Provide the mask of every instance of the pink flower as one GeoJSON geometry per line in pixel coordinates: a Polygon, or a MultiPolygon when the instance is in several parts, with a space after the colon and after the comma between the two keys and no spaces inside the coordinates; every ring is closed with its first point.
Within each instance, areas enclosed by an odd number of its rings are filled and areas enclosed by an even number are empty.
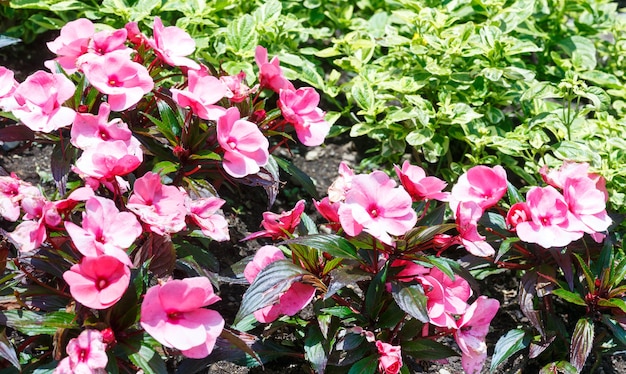
{"type": "Polygon", "coordinates": [[[319,202],[313,200],[314,205],[317,210],[323,218],[324,218],[329,222],[328,226],[333,230],[338,231],[341,227],[341,223],[340,225],[338,211],[341,203],[339,202],[334,203],[330,201],[329,197],[325,197],[319,202]]]}
{"type": "Polygon", "coordinates": [[[225,108],[215,104],[223,98],[229,96],[230,92],[227,86],[219,79],[209,75],[202,75],[200,71],[190,70],[188,73],[188,90],[171,89],[172,97],[177,104],[183,107],[190,107],[194,114],[203,119],[216,121],[226,112],[225,108]]]}
{"type": "Polygon", "coordinates": [[[104,102],[100,104],[98,115],[94,115],[89,113],[77,113],[71,131],[71,143],[78,148],[82,149],[86,149],[100,142],[105,141],[121,140],[127,142],[131,140],[132,133],[128,127],[128,125],[118,118],[109,121],[110,108],[109,104],[104,102]]]}
{"type": "Polygon", "coordinates": [[[430,269],[416,263],[414,261],[398,259],[393,261],[391,267],[396,268],[402,268],[393,278],[403,282],[410,282],[417,279],[423,275],[427,275],[430,271],[430,269]]]}
{"type": "Polygon", "coordinates": [[[148,39],[139,29],[137,22],[128,22],[124,27],[127,31],[127,40],[134,44],[137,45],[147,44],[148,39]]]}
{"type": "Polygon", "coordinates": [[[269,157],[269,142],[254,123],[241,119],[239,111],[236,107],[231,107],[226,112],[217,122],[217,139],[219,144],[224,152],[223,167],[227,173],[236,178],[240,178],[260,171],[260,167],[265,165],[268,161],[269,157]]]}
{"type": "Polygon", "coordinates": [[[302,214],[304,210],[304,200],[299,200],[293,209],[279,214],[268,212],[263,212],[263,219],[261,223],[265,230],[254,233],[246,237],[244,240],[248,240],[260,237],[270,237],[274,240],[281,238],[289,238],[290,234],[293,234],[300,222],[302,214]]]}
{"type": "Polygon", "coordinates": [[[143,160],[143,152],[137,139],[132,136],[129,141],[118,140],[114,140],[98,142],[85,149],[80,157],[71,169],[85,179],[92,178],[102,183],[110,182],[118,176],[123,176],[132,172],[140,165],[143,160]]]}
{"type": "Polygon", "coordinates": [[[149,226],[150,230],[160,235],[175,233],[181,231],[186,227],[185,218],[187,214],[187,209],[186,202],[187,196],[183,189],[175,186],[163,185],[159,175],[151,172],[149,172],[135,181],[134,190],[128,200],[127,208],[139,216],[140,219],[149,226]]]}
{"type": "Polygon", "coordinates": [[[13,96],[14,93],[19,84],[14,78],[14,72],[0,65],[0,111],[10,111],[16,108],[18,105],[13,96]]]}
{"type": "MultiPolygon", "coordinates": [[[[59,57],[53,59],[70,75],[77,70],[77,59],[88,51],[89,43],[95,31],[95,27],[91,21],[82,17],[81,19],[69,22],[61,28],[60,35],[54,41],[46,43],[49,49],[59,57]]],[[[54,64],[48,62],[45,64],[51,71],[55,71],[54,64]]]]}
{"type": "Polygon", "coordinates": [[[83,257],[82,261],[78,264],[74,265],[62,275],[69,286],[71,295],[80,303],[90,308],[99,309],[105,309],[110,307],[120,300],[128,287],[130,280],[130,269],[115,257],[105,255],[101,255],[97,257],[83,257]]]}
{"type": "Polygon", "coordinates": [[[228,223],[223,215],[217,213],[225,201],[216,197],[209,197],[200,199],[192,200],[188,203],[189,207],[189,216],[194,223],[200,227],[203,234],[217,241],[225,241],[230,239],[228,228],[228,223]]]}
{"type": "Polygon", "coordinates": [[[606,231],[612,222],[605,209],[605,195],[603,191],[598,189],[595,181],[585,176],[580,178],[567,178],[563,187],[563,195],[569,210],[576,218],[584,224],[583,232],[584,231],[590,234],[606,231]]]}
{"type": "Polygon", "coordinates": [[[213,349],[216,341],[224,326],[224,320],[218,312],[202,308],[221,300],[214,294],[211,282],[206,277],[195,277],[178,280],[170,280],[152,287],[147,292],[141,307],[141,315],[140,324],[144,330],[160,343],[167,347],[179,349],[186,356],[192,358],[203,358],[209,355],[213,349]]]}
{"type": "Polygon", "coordinates": [[[492,168],[483,165],[479,165],[472,168],[458,178],[457,182],[452,189],[450,199],[450,206],[453,212],[457,212],[457,207],[460,202],[471,201],[475,202],[483,211],[494,205],[503,197],[507,190],[506,170],[498,165],[492,168]]]}
{"type": "MultiPolygon", "coordinates": [[[[262,323],[269,323],[275,320],[281,315],[293,316],[310,303],[315,295],[315,288],[311,286],[295,281],[287,291],[280,295],[279,300],[276,304],[270,305],[254,312],[255,318],[262,323]]],[[[285,259],[284,255],[281,250],[276,247],[267,245],[259,248],[252,261],[247,264],[244,270],[244,275],[249,283],[253,283],[259,273],[272,262],[285,259]]]]}
{"type": "Polygon", "coordinates": [[[479,205],[473,201],[466,201],[458,204],[456,214],[456,222],[460,240],[462,245],[473,255],[481,257],[486,257],[494,255],[495,251],[491,245],[487,242],[485,237],[479,234],[477,226],[479,220],[482,216],[483,212],[479,205]]]}
{"type": "Polygon", "coordinates": [[[489,329],[489,325],[499,308],[499,302],[481,295],[474,303],[469,306],[465,312],[457,322],[457,329],[455,333],[455,339],[461,350],[462,354],[462,365],[466,374],[473,374],[480,373],[487,355],[487,348],[485,342],[485,338],[489,329]]]}
{"type": "Polygon", "coordinates": [[[0,217],[6,220],[13,222],[17,221],[21,213],[20,204],[24,198],[43,198],[38,188],[25,181],[20,180],[14,173],[9,176],[0,176],[0,217]]]}
{"type": "Polygon", "coordinates": [[[85,203],[85,211],[82,216],[82,227],[68,221],[65,222],[65,227],[77,250],[85,256],[95,257],[105,254],[116,258],[127,266],[133,266],[125,250],[129,248],[142,233],[142,228],[134,214],[127,212],[120,212],[113,201],[102,197],[92,197],[85,203]]]}
{"type": "Polygon", "coordinates": [[[562,195],[552,186],[545,187],[533,187],[528,191],[526,204],[531,213],[530,220],[518,223],[516,227],[517,234],[521,240],[530,243],[535,243],[545,248],[566,246],[572,241],[579,239],[583,236],[584,226],[568,209],[568,206],[562,195]]]}
{"type": "Polygon", "coordinates": [[[153,39],[148,40],[149,45],[153,48],[158,57],[164,62],[171,66],[183,66],[193,70],[200,70],[200,65],[194,61],[186,57],[194,52],[195,48],[195,42],[187,32],[175,26],[164,27],[160,17],[155,17],[153,28],[153,39]]]}
{"type": "Polygon", "coordinates": [[[50,132],[69,125],[73,122],[75,115],[75,111],[71,108],[60,106],[67,100],[73,96],[75,89],[74,84],[62,74],[51,74],[44,71],[37,71],[31,75],[15,89],[14,98],[18,106],[12,112],[25,125],[34,131],[50,132]]]}
{"type": "Polygon", "coordinates": [[[294,126],[299,140],[306,146],[316,146],[321,145],[328,134],[331,126],[324,118],[324,113],[318,106],[320,98],[318,93],[312,87],[306,87],[295,90],[280,90],[279,96],[278,105],[286,121],[294,126]]]}
{"type": "Polygon", "coordinates": [[[427,177],[424,171],[421,167],[412,165],[408,161],[404,161],[401,170],[398,166],[394,166],[396,172],[403,186],[411,196],[414,202],[425,200],[432,200],[447,201],[449,197],[450,193],[441,191],[447,186],[447,183],[435,177],[427,177]]]}
{"type": "Polygon", "coordinates": [[[153,89],[154,83],[147,70],[143,65],[131,61],[128,57],[118,53],[109,53],[109,54],[90,59],[81,66],[89,82],[99,91],[108,96],[108,102],[112,110],[117,111],[121,111],[127,109],[140,101],[142,97],[153,89]]]}
{"type": "Polygon", "coordinates": [[[328,197],[329,201],[333,203],[337,202],[344,201],[346,192],[351,188],[352,183],[352,179],[355,175],[352,169],[343,161],[339,165],[338,171],[339,175],[331,185],[328,189],[328,197]]]}
{"type": "Polygon", "coordinates": [[[125,29],[118,29],[110,31],[108,30],[98,32],[93,35],[88,46],[88,52],[93,54],[102,56],[112,52],[123,53],[128,57],[133,53],[133,50],[125,45],[127,38],[128,31],[125,29]]]}
{"type": "Polygon", "coordinates": [[[526,203],[522,202],[518,202],[513,205],[509,210],[506,217],[506,222],[510,228],[515,229],[519,223],[529,221],[531,218],[531,213],[526,203]]]}
{"type": "Polygon", "coordinates": [[[103,337],[100,331],[92,329],[88,329],[81,332],[79,336],[70,340],[66,348],[68,356],[61,361],[55,370],[53,374],[102,374],[107,373],[105,369],[108,362],[108,358],[106,352],[106,345],[103,341],[103,337]]]}
{"type": "Polygon", "coordinates": [[[379,356],[379,372],[386,374],[395,374],[399,373],[403,365],[402,361],[401,350],[401,346],[394,346],[388,343],[377,340],[375,344],[377,348],[379,356]]]}
{"type": "Polygon", "coordinates": [[[281,89],[290,90],[296,90],[292,83],[283,76],[283,74],[278,57],[273,57],[271,61],[268,62],[268,58],[267,49],[261,46],[257,46],[255,52],[255,60],[259,68],[259,79],[261,87],[263,88],[267,87],[277,93],[279,93],[281,89]]]}
{"type": "Polygon", "coordinates": [[[244,71],[241,71],[239,74],[231,76],[220,76],[220,80],[226,85],[232,94],[232,96],[228,96],[231,102],[235,103],[239,103],[244,101],[251,94],[256,91],[256,87],[252,89],[245,84],[245,79],[246,75],[244,71]]]}
{"type": "Polygon", "coordinates": [[[432,268],[429,274],[423,275],[417,278],[424,288],[425,294],[428,298],[427,302],[428,314],[430,322],[436,326],[450,328],[456,328],[456,320],[455,316],[463,314],[467,307],[467,301],[472,293],[469,283],[461,277],[456,274],[454,279],[451,279],[437,268],[432,268]]]}
{"type": "Polygon", "coordinates": [[[338,212],[341,224],[345,232],[352,237],[357,235],[364,230],[384,243],[392,245],[393,241],[390,235],[400,236],[404,234],[414,226],[417,220],[416,214],[412,207],[412,200],[408,193],[401,187],[396,187],[396,183],[384,173],[379,171],[366,175],[357,175],[352,178],[352,186],[346,193],[345,201],[340,207],[338,212]]]}

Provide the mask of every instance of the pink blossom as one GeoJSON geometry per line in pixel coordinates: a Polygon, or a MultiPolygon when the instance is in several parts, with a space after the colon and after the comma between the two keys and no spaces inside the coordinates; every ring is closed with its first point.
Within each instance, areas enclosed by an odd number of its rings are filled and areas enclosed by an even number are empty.
{"type": "Polygon", "coordinates": [[[60,361],[53,374],[104,374],[108,362],[108,358],[106,352],[106,345],[103,341],[103,337],[100,331],[92,329],[88,329],[82,331],[78,337],[70,340],[66,348],[68,356],[60,361]]]}
{"type": "Polygon", "coordinates": [[[241,119],[239,111],[236,107],[231,107],[226,112],[217,122],[217,139],[219,144],[224,152],[223,167],[227,173],[236,178],[240,178],[260,171],[260,167],[265,165],[268,161],[269,157],[269,142],[254,123],[241,119]]]}
{"type": "Polygon", "coordinates": [[[81,66],[89,82],[99,91],[108,96],[108,102],[112,110],[117,111],[121,111],[127,109],[140,101],[142,97],[153,89],[154,83],[147,69],[141,64],[131,61],[127,56],[117,53],[109,53],[109,54],[90,59],[81,66]]]}
{"type": "Polygon", "coordinates": [[[90,308],[99,309],[105,309],[111,307],[120,300],[128,287],[130,280],[130,269],[115,257],[106,255],[100,255],[96,257],[83,257],[82,261],[78,264],[74,265],[62,275],[69,286],[71,295],[80,303],[90,308]]]}
{"type": "Polygon", "coordinates": [[[158,57],[164,62],[171,66],[183,66],[193,70],[200,70],[200,65],[191,59],[184,57],[193,53],[195,49],[195,42],[187,32],[175,26],[164,27],[160,17],[155,17],[153,28],[153,39],[148,40],[149,45],[153,48],[158,57]]]}
{"type": "Polygon", "coordinates": [[[329,222],[328,225],[331,229],[336,231],[340,229],[341,225],[339,219],[338,211],[341,203],[339,202],[334,203],[330,201],[329,197],[325,197],[319,202],[313,200],[314,205],[317,210],[323,218],[324,218],[329,222]]]}
{"type": "Polygon", "coordinates": [[[194,223],[200,227],[203,234],[217,241],[225,241],[230,239],[228,228],[228,223],[223,215],[217,213],[225,201],[216,197],[209,197],[200,199],[192,200],[188,203],[189,209],[188,215],[194,223]]]}
{"type": "Polygon", "coordinates": [[[186,226],[185,219],[188,209],[186,205],[187,195],[183,189],[175,186],[163,185],[159,175],[151,172],[149,172],[135,181],[133,192],[128,199],[127,208],[133,212],[154,232],[160,235],[175,233],[183,230],[186,226]]]}
{"type": "Polygon", "coordinates": [[[100,104],[98,115],[94,115],[89,113],[77,113],[71,131],[71,143],[78,148],[82,149],[86,149],[100,142],[105,141],[121,140],[127,142],[131,140],[132,133],[128,127],[128,125],[118,118],[109,121],[110,109],[109,104],[104,102],[100,104]]]}
{"type": "Polygon", "coordinates": [[[127,31],[127,40],[134,44],[137,45],[147,44],[148,39],[139,29],[137,22],[128,22],[124,27],[127,31]]]}
{"type": "Polygon", "coordinates": [[[279,94],[281,89],[290,90],[296,90],[292,83],[283,76],[283,74],[278,57],[273,57],[271,61],[268,62],[268,58],[267,49],[261,46],[257,46],[255,52],[255,60],[259,68],[259,80],[262,88],[268,88],[279,94]]]}
{"type": "Polygon", "coordinates": [[[13,96],[15,91],[18,86],[18,82],[14,78],[14,73],[13,71],[2,66],[0,66],[0,111],[10,111],[16,108],[18,105],[13,96]]]}
{"type": "Polygon", "coordinates": [[[300,222],[302,214],[304,210],[304,200],[299,200],[293,209],[279,214],[271,212],[264,212],[263,215],[262,225],[265,230],[254,233],[246,237],[244,240],[248,240],[260,237],[270,237],[275,240],[281,238],[289,238],[291,234],[293,234],[300,222]]]}
{"type": "Polygon", "coordinates": [[[172,97],[177,104],[183,107],[190,107],[193,113],[203,119],[216,121],[226,112],[225,108],[215,104],[225,97],[229,96],[230,92],[226,84],[219,79],[209,75],[203,75],[200,71],[190,70],[188,73],[188,90],[171,89],[172,97]]]}
{"type": "Polygon", "coordinates": [[[92,178],[102,183],[113,181],[115,177],[127,175],[133,171],[140,165],[143,160],[143,152],[137,139],[131,136],[130,141],[116,140],[98,142],[84,150],[82,154],[72,167],[72,170],[78,174],[84,179],[92,178]]]}
{"type": "Polygon", "coordinates": [[[500,307],[498,300],[490,299],[484,296],[481,296],[469,306],[465,312],[457,322],[457,329],[455,333],[455,339],[461,350],[462,354],[462,365],[466,374],[473,374],[480,373],[483,365],[487,356],[487,348],[485,343],[485,339],[489,329],[489,325],[500,307]]]}
{"type": "Polygon", "coordinates": [[[241,71],[239,74],[231,76],[220,76],[219,78],[228,88],[233,95],[224,95],[230,98],[228,99],[234,103],[239,103],[244,101],[248,96],[256,91],[256,89],[248,87],[245,83],[245,79],[246,75],[244,71],[241,71]]]}
{"type": "Polygon", "coordinates": [[[545,248],[566,246],[572,241],[579,239],[583,236],[584,225],[569,211],[567,203],[562,195],[551,185],[546,187],[533,187],[528,191],[526,204],[531,214],[531,220],[517,223],[516,230],[517,234],[521,240],[531,243],[535,243],[545,248]]]}
{"type": "Polygon", "coordinates": [[[526,203],[522,202],[518,202],[511,206],[507,214],[506,218],[506,222],[510,228],[515,229],[519,223],[529,221],[531,218],[531,213],[526,203]]]}
{"type": "Polygon", "coordinates": [[[144,330],[160,343],[167,347],[179,349],[186,356],[192,358],[203,358],[209,355],[213,349],[216,341],[224,326],[224,320],[218,312],[203,308],[220,300],[214,293],[212,283],[206,277],[195,277],[178,280],[170,280],[152,287],[147,292],[141,307],[141,315],[140,324],[144,330]]]}
{"type": "Polygon", "coordinates": [[[142,228],[134,214],[127,212],[120,212],[112,200],[101,197],[92,197],[86,203],[82,218],[82,227],[68,221],[65,222],[65,227],[77,250],[85,256],[95,257],[104,254],[115,257],[121,262],[128,266],[132,264],[125,250],[129,248],[142,233],[142,228]]]}
{"type": "Polygon", "coordinates": [[[591,234],[606,231],[612,222],[605,209],[605,195],[603,191],[598,189],[595,181],[586,177],[580,178],[567,178],[563,187],[563,195],[569,210],[576,218],[584,224],[583,231],[591,234]]]}
{"type": "Polygon", "coordinates": [[[483,212],[478,203],[471,201],[466,201],[458,204],[456,214],[456,222],[460,240],[462,245],[473,255],[481,257],[487,257],[495,254],[494,248],[487,242],[485,237],[479,234],[477,226],[483,212]]]}
{"type": "Polygon", "coordinates": [[[605,200],[608,200],[608,194],[606,190],[604,178],[597,174],[589,172],[589,163],[581,163],[565,161],[559,169],[548,170],[548,166],[544,166],[539,170],[543,180],[550,185],[556,188],[563,189],[568,179],[575,179],[584,178],[592,180],[596,184],[596,188],[605,194],[605,200]]]}
{"type": "Polygon", "coordinates": [[[102,56],[112,52],[123,53],[128,57],[133,53],[133,50],[125,45],[127,38],[128,31],[125,29],[110,30],[112,31],[107,30],[98,32],[93,35],[88,46],[88,52],[91,53],[102,56]]]}
{"type": "MultiPolygon", "coordinates": [[[[309,285],[298,282],[294,282],[289,289],[282,294],[276,304],[270,305],[254,312],[255,318],[262,323],[269,323],[275,320],[281,315],[293,316],[310,303],[315,295],[315,288],[309,285]]],[[[249,283],[253,283],[259,273],[266,267],[273,262],[285,259],[284,255],[280,249],[269,245],[259,248],[252,261],[247,264],[244,270],[244,275],[249,283]]]]}
{"type": "Polygon", "coordinates": [[[412,200],[409,194],[401,187],[396,187],[396,183],[384,173],[379,171],[366,175],[357,175],[352,178],[352,186],[346,193],[345,201],[340,207],[338,212],[341,224],[345,232],[352,237],[357,235],[364,230],[384,243],[392,245],[393,241],[390,235],[400,236],[404,234],[414,226],[417,220],[416,214],[412,207],[412,200]]]}
{"type": "Polygon", "coordinates": [[[352,183],[352,179],[355,175],[352,169],[343,161],[339,164],[339,169],[338,171],[339,175],[331,185],[328,189],[328,195],[329,201],[333,203],[337,202],[344,201],[346,192],[351,188],[352,183]]]}
{"type": "MultiPolygon", "coordinates": [[[[89,43],[95,31],[95,27],[91,21],[82,17],[81,19],[69,22],[61,28],[60,35],[54,41],[46,43],[49,49],[59,57],[53,59],[70,75],[77,70],[77,59],[88,51],[89,43]]],[[[54,72],[54,65],[48,62],[44,65],[54,72]]]]}
{"type": "Polygon", "coordinates": [[[278,104],[283,116],[287,122],[293,125],[299,140],[306,146],[316,146],[321,145],[328,134],[331,126],[324,118],[324,113],[318,106],[320,98],[318,93],[312,87],[307,87],[294,90],[280,90],[278,104]]]}
{"type": "Polygon", "coordinates": [[[394,166],[396,172],[403,186],[411,196],[414,202],[425,200],[432,200],[447,201],[449,197],[450,193],[441,191],[447,186],[447,183],[436,177],[426,176],[425,172],[421,167],[412,165],[408,161],[404,161],[401,170],[398,166],[394,166]]]}
{"type": "Polygon", "coordinates": [[[17,221],[21,212],[20,203],[25,198],[43,198],[38,188],[25,181],[20,180],[13,172],[10,176],[0,176],[0,216],[4,219],[13,222],[17,221]]]}
{"type": "Polygon", "coordinates": [[[453,280],[437,268],[432,268],[429,274],[423,275],[417,278],[424,288],[424,292],[428,299],[427,302],[428,314],[430,322],[436,326],[450,328],[456,328],[456,320],[455,316],[463,314],[467,307],[467,301],[472,294],[469,283],[464,279],[456,274],[453,280]]]}
{"type": "Polygon", "coordinates": [[[416,263],[412,261],[408,260],[397,259],[392,262],[391,267],[394,268],[402,268],[393,278],[403,282],[410,282],[419,279],[420,276],[428,274],[430,271],[430,269],[416,263]]]}
{"type": "Polygon", "coordinates": [[[471,201],[475,202],[483,211],[494,205],[503,197],[507,190],[507,184],[506,171],[501,166],[497,165],[492,168],[483,165],[479,165],[471,168],[465,173],[460,176],[456,184],[453,186],[450,197],[450,206],[453,212],[457,212],[457,207],[460,202],[471,201]]]}
{"type": "Polygon", "coordinates": [[[377,348],[379,356],[379,372],[386,374],[398,374],[403,365],[402,361],[401,350],[401,346],[394,346],[388,343],[377,340],[375,344],[377,348]]]}
{"type": "Polygon", "coordinates": [[[42,71],[37,71],[31,75],[15,89],[14,98],[18,106],[11,112],[25,125],[34,131],[50,132],[69,125],[73,122],[75,115],[75,111],[71,108],[60,106],[67,100],[73,96],[75,89],[74,84],[62,74],[53,74],[42,71]]]}

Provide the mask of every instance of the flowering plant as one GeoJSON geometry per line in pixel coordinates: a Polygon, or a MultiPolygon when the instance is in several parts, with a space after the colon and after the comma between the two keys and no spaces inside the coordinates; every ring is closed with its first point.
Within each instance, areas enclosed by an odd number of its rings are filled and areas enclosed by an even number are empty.
{"type": "Polygon", "coordinates": [[[252,330],[258,323],[271,324],[270,330],[291,325],[303,339],[304,355],[318,374],[339,366],[351,373],[398,373],[427,360],[443,360],[458,353],[441,339],[445,336],[453,337],[461,353],[461,363],[466,373],[480,373],[487,357],[486,339],[490,324],[501,306],[498,300],[479,294],[478,284],[472,276],[509,269],[520,272],[520,304],[532,327],[512,330],[498,341],[491,365],[492,370],[511,356],[532,345],[530,353],[534,358],[551,346],[558,333],[552,326],[562,324],[553,310],[564,301],[586,307],[571,334],[569,361],[556,361],[548,364],[580,372],[594,346],[602,343],[594,341],[594,323],[601,324],[619,336],[623,335],[623,258],[611,259],[612,244],[606,233],[612,222],[605,209],[607,198],[602,177],[590,172],[588,164],[566,163],[558,170],[541,170],[546,186],[529,186],[525,199],[507,179],[506,171],[501,167],[476,166],[466,171],[449,192],[445,192],[446,183],[425,173],[420,167],[407,163],[395,168],[400,185],[381,171],[358,175],[344,163],[339,166],[339,175],[322,200],[313,202],[318,213],[327,220],[319,229],[303,211],[303,201],[299,201],[294,209],[280,214],[266,212],[262,226],[266,229],[248,237],[265,236],[281,242],[262,247],[247,265],[244,274],[252,284],[245,294],[234,326],[241,330],[252,330]],[[598,269],[598,260],[606,267],[596,281],[592,269],[598,269]],[[446,211],[455,223],[445,223],[446,211]],[[313,311],[312,315],[300,311],[308,308],[313,311]],[[465,247],[465,254],[459,253],[458,246],[465,247]],[[535,307],[539,301],[544,303],[544,308],[535,307]]]}
{"type": "Polygon", "coordinates": [[[191,58],[196,43],[183,29],[166,25],[156,16],[151,37],[141,32],[135,22],[113,31],[83,18],[67,23],[48,47],[57,57],[45,64],[49,71],[40,70],[18,83],[11,70],[0,66],[0,109],[3,116],[15,122],[0,129],[3,141],[53,142],[52,171],[57,191],[43,191],[13,174],[0,175],[0,213],[2,217],[2,246],[7,273],[1,289],[12,292],[5,301],[16,307],[0,311],[2,324],[29,336],[19,347],[20,359],[9,345],[2,355],[20,369],[26,347],[52,344],[54,348],[34,355],[26,362],[35,367],[57,367],[56,372],[100,372],[114,370],[154,372],[166,372],[164,357],[204,358],[212,352],[218,338],[239,346],[246,346],[235,334],[229,332],[220,313],[205,307],[220,301],[213,288],[219,285],[206,260],[208,240],[230,241],[228,222],[220,210],[225,202],[217,193],[221,189],[246,185],[264,187],[271,207],[280,184],[278,165],[293,170],[287,160],[275,160],[272,149],[299,140],[307,147],[321,144],[331,128],[319,106],[319,95],[310,87],[297,87],[283,76],[277,57],[268,61],[267,50],[257,46],[258,81],[242,72],[232,77],[191,58]]]}

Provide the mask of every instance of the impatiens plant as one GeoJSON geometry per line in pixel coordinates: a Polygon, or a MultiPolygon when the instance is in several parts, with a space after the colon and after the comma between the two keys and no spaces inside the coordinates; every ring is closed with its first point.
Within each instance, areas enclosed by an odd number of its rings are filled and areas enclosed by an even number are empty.
{"type": "MultiPolygon", "coordinates": [[[[255,355],[225,322],[219,311],[205,308],[221,300],[213,291],[221,279],[210,266],[207,242],[230,240],[229,223],[220,211],[225,202],[217,192],[260,185],[267,193],[268,206],[272,205],[280,185],[278,163],[271,153],[276,147],[292,145],[298,137],[309,145],[320,145],[331,128],[319,106],[319,96],[309,87],[297,87],[284,77],[277,58],[268,63],[265,48],[258,46],[259,83],[242,72],[233,77],[191,58],[196,44],[186,31],[174,26],[165,26],[159,17],[154,19],[152,37],[142,33],[135,22],[112,31],[83,18],[68,23],[48,46],[58,57],[45,63],[50,71],[38,71],[18,83],[9,69],[1,68],[0,111],[12,122],[0,130],[2,138],[54,144],[51,166],[56,190],[41,190],[13,174],[0,176],[3,249],[9,263],[2,287],[5,296],[19,307],[0,311],[3,325],[31,337],[16,351],[5,344],[2,357],[20,354],[20,361],[11,361],[19,370],[20,362],[37,369],[57,367],[56,372],[94,373],[113,370],[155,372],[166,372],[165,358],[204,358],[210,355],[219,338],[255,355]],[[55,348],[26,358],[24,348],[32,344],[38,347],[42,344],[55,348]]],[[[285,303],[275,315],[301,310],[285,303]]],[[[291,172],[296,169],[285,159],[279,164],[291,172]]],[[[276,223],[267,230],[283,232],[276,223]]]]}

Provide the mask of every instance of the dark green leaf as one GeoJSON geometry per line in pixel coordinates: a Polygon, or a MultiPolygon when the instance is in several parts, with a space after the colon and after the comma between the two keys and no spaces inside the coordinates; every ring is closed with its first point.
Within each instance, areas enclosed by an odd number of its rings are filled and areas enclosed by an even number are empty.
{"type": "Polygon", "coordinates": [[[365,309],[366,311],[372,319],[377,319],[379,313],[383,306],[383,296],[385,292],[386,283],[388,267],[386,263],[385,265],[376,275],[372,280],[366,292],[365,301],[365,309]]]}
{"type": "Polygon", "coordinates": [[[303,187],[308,194],[317,199],[318,197],[317,191],[312,179],[305,173],[292,163],[287,160],[283,159],[279,157],[274,157],[274,159],[280,168],[293,177],[296,183],[303,187]]]}
{"type": "Polygon", "coordinates": [[[305,358],[309,362],[316,373],[324,373],[328,361],[328,355],[324,347],[324,337],[316,324],[310,324],[305,338],[304,345],[305,358]]]}
{"type": "Polygon", "coordinates": [[[491,363],[490,372],[494,372],[497,367],[517,352],[528,347],[532,337],[523,330],[517,329],[508,331],[505,335],[500,338],[496,344],[491,363]]]}
{"type": "Polygon", "coordinates": [[[428,298],[425,295],[422,286],[418,284],[412,285],[407,285],[401,282],[392,282],[392,296],[400,308],[409,315],[425,323],[429,321],[427,303],[428,298]]]}
{"type": "Polygon", "coordinates": [[[569,302],[578,305],[585,306],[587,305],[585,301],[579,294],[563,289],[556,289],[552,291],[553,294],[569,302]]]}
{"type": "Polygon", "coordinates": [[[122,346],[132,363],[142,369],[145,374],[159,374],[167,372],[167,369],[164,361],[155,350],[151,347],[146,339],[141,339],[141,341],[137,340],[123,342],[122,346]]]}
{"type": "Polygon", "coordinates": [[[79,327],[76,322],[76,314],[59,311],[43,314],[25,310],[6,310],[0,312],[0,325],[13,328],[29,336],[33,336],[41,334],[52,335],[56,333],[58,328],[65,329],[78,329],[79,327]]]}
{"type": "Polygon", "coordinates": [[[359,258],[357,254],[356,249],[347,239],[335,234],[315,234],[287,240],[280,243],[285,245],[293,244],[304,245],[330,254],[335,257],[350,259],[357,259],[359,258]]]}
{"type": "Polygon", "coordinates": [[[609,307],[618,308],[624,313],[626,313],[626,301],[620,298],[612,298],[607,300],[605,299],[601,299],[598,301],[598,305],[605,307],[609,307]]]}
{"type": "Polygon", "coordinates": [[[346,286],[353,285],[362,280],[370,279],[371,275],[365,273],[357,269],[349,267],[341,267],[330,272],[330,276],[331,278],[326,294],[324,295],[324,299],[328,299],[333,295],[346,286]]]}
{"type": "Polygon", "coordinates": [[[458,355],[459,354],[447,345],[430,339],[417,339],[415,340],[401,342],[402,350],[408,352],[413,357],[420,360],[439,360],[458,355]]]}
{"type": "Polygon", "coordinates": [[[378,359],[377,355],[370,355],[360,360],[353,365],[352,365],[347,374],[373,374],[376,372],[378,365],[378,359]]]}

